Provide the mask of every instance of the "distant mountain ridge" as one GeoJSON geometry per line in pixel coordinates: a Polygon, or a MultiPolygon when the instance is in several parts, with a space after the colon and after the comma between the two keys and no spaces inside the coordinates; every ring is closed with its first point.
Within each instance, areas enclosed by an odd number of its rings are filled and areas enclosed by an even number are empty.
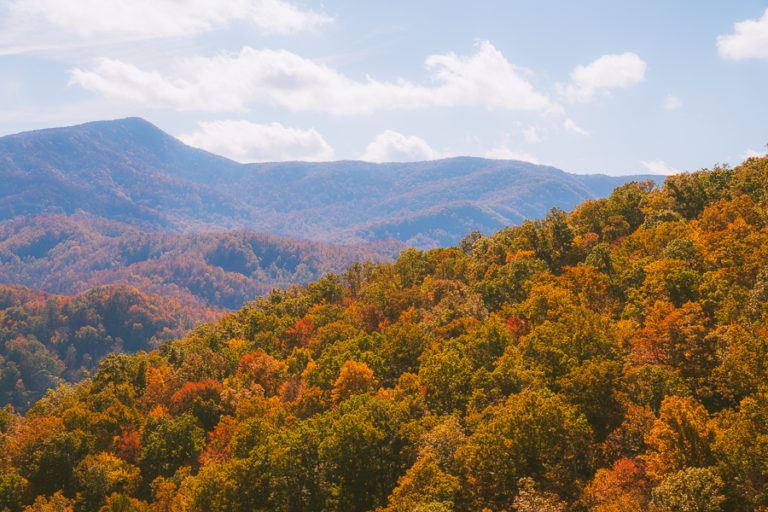
{"type": "Polygon", "coordinates": [[[23,133],[0,138],[0,222],[19,216],[86,213],[152,231],[182,232],[245,229],[330,242],[355,242],[389,238],[420,247],[454,244],[474,228],[487,233],[529,218],[542,218],[551,207],[569,209],[585,199],[607,196],[613,188],[631,180],[661,178],[656,176],[573,175],[552,167],[522,162],[463,157],[424,162],[379,164],[351,161],[319,163],[292,162],[257,164],[242,164],[187,146],[143,119],[131,118],[23,133]]]}
{"type": "Polygon", "coordinates": [[[55,293],[73,295],[104,285],[127,284],[153,295],[172,297],[188,309],[188,314],[199,320],[210,318],[211,313],[236,308],[273,288],[307,283],[329,272],[341,272],[356,261],[386,261],[399,253],[400,244],[380,242],[352,245],[336,245],[239,230],[229,232],[173,233],[146,232],[129,225],[83,214],[67,215],[53,214],[19,218],[0,223],[0,283],[21,285],[55,293]]]}

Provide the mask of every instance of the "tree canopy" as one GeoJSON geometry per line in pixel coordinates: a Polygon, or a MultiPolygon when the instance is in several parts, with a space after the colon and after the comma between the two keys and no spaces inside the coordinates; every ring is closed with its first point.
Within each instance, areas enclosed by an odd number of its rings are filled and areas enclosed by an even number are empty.
{"type": "MultiPolygon", "coordinates": [[[[458,248],[406,251],[392,264],[359,264],[305,286],[276,291],[213,323],[200,325],[187,336],[148,352],[107,356],[90,379],[49,392],[22,417],[7,409],[0,416],[0,509],[12,510],[451,512],[490,511],[759,511],[768,508],[768,381],[765,360],[768,323],[768,158],[752,158],[734,169],[718,168],[670,177],[662,188],[645,183],[624,184],[608,198],[586,202],[570,213],[554,210],[549,216],[486,236],[471,233],[458,248]]],[[[84,331],[79,344],[98,338],[84,331]]]]}

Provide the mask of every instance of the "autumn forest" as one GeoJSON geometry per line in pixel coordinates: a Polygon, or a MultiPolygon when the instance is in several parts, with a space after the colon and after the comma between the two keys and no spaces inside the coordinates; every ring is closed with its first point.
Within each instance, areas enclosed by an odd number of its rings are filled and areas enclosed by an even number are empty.
{"type": "Polygon", "coordinates": [[[621,185],[604,199],[586,200],[569,212],[554,209],[542,220],[530,220],[488,236],[470,232],[456,247],[403,251],[392,263],[356,263],[304,285],[276,289],[218,320],[201,324],[184,336],[175,331],[184,309],[179,305],[151,306],[146,296],[129,289],[104,290],[112,309],[99,309],[90,295],[74,299],[46,299],[24,289],[1,290],[0,336],[15,373],[1,379],[22,379],[24,385],[4,400],[15,405],[0,412],[0,510],[163,511],[493,512],[760,511],[768,507],[768,158],[751,158],[733,169],[726,166],[669,176],[661,187],[642,180],[621,185]],[[30,386],[54,373],[56,386],[20,415],[30,386]],[[134,352],[106,355],[117,337],[134,352]],[[103,333],[84,326],[82,318],[100,316],[103,333]],[[19,347],[30,346],[36,361],[18,360],[19,347]],[[128,310],[132,319],[110,322],[110,312],[128,310]],[[59,364],[59,370],[40,374],[41,369],[59,364]]]}

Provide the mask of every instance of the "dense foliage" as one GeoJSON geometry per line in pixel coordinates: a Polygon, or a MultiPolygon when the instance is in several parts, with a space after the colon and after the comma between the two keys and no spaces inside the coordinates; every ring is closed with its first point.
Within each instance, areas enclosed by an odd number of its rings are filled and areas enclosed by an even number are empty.
{"type": "Polygon", "coordinates": [[[10,404],[23,411],[41,397],[46,390],[63,382],[76,382],[96,369],[97,363],[107,354],[150,349],[159,345],[160,341],[183,335],[191,328],[198,315],[192,316],[177,302],[155,296],[148,296],[128,286],[113,286],[95,289],[76,297],[56,296],[19,287],[0,285],[0,407],[10,404]]]}
{"type": "Polygon", "coordinates": [[[2,466],[0,506],[9,510],[204,511],[371,511],[385,512],[510,511],[754,511],[768,508],[768,233],[768,158],[749,160],[736,169],[722,168],[670,177],[661,190],[646,182],[623,185],[606,199],[585,202],[569,214],[555,210],[546,217],[490,236],[470,235],[456,248],[404,252],[393,264],[353,265],[344,274],[327,276],[303,288],[278,291],[153,352],[106,357],[92,379],[47,395],[22,418],[7,412],[0,418],[2,466]]]}
{"type": "Polygon", "coordinates": [[[178,234],[144,232],[128,225],[81,214],[72,216],[52,215],[19,218],[0,224],[0,283],[17,284],[63,294],[81,293],[94,287],[112,284],[128,284],[148,293],[170,297],[182,303],[202,321],[210,312],[238,308],[255,296],[264,294],[274,287],[308,283],[328,272],[342,270],[354,261],[366,259],[384,261],[395,252],[395,245],[382,243],[377,245],[339,246],[286,238],[248,231],[178,234]]]}

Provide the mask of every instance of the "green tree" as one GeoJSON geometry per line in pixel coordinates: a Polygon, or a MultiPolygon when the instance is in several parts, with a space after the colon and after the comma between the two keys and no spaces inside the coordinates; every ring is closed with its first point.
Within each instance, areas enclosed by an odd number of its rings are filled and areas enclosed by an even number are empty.
{"type": "Polygon", "coordinates": [[[651,507],[654,512],[722,512],[726,497],[722,494],[724,485],[723,481],[712,468],[702,468],[688,468],[667,476],[652,492],[652,502],[651,507]]]}
{"type": "Polygon", "coordinates": [[[321,463],[327,470],[326,479],[333,487],[333,494],[340,510],[357,511],[362,512],[385,504],[388,495],[395,486],[404,462],[408,463],[414,455],[414,443],[405,435],[404,424],[409,418],[405,404],[383,398],[364,395],[359,395],[342,403],[328,426],[325,437],[318,447],[321,463]]]}
{"type": "Polygon", "coordinates": [[[205,438],[204,431],[197,426],[194,417],[189,414],[185,414],[176,418],[163,416],[149,420],[144,428],[142,435],[142,449],[139,461],[139,466],[146,482],[150,482],[158,476],[170,476],[181,466],[194,464],[198,455],[204,444],[205,438]]]}
{"type": "Polygon", "coordinates": [[[103,452],[85,457],[75,469],[75,475],[78,483],[78,487],[82,490],[86,508],[90,510],[97,510],[112,493],[120,492],[131,493],[137,490],[140,481],[139,468],[134,466],[107,452],[103,452]]]}
{"type": "Polygon", "coordinates": [[[9,471],[0,472],[0,511],[15,512],[21,512],[27,497],[28,482],[17,473],[9,471]]]}
{"type": "Polygon", "coordinates": [[[473,370],[471,362],[467,356],[457,347],[446,347],[445,349],[423,356],[419,374],[420,379],[426,387],[427,393],[427,402],[436,412],[447,413],[465,408],[471,392],[471,381],[473,370]]]}
{"type": "Polygon", "coordinates": [[[591,430],[586,420],[575,407],[568,405],[561,397],[545,392],[526,391],[508,398],[504,404],[490,407],[484,415],[488,418],[480,424],[460,453],[474,508],[478,510],[484,507],[511,507],[518,491],[518,479],[525,477],[530,477],[541,483],[545,489],[566,496],[573,496],[576,492],[574,482],[590,473],[589,455],[591,450],[591,430]]]}
{"type": "Polygon", "coordinates": [[[459,478],[442,470],[434,453],[427,452],[419,458],[413,466],[398,480],[398,484],[393,491],[383,512],[410,512],[418,507],[433,505],[440,505],[452,510],[459,492],[460,486],[459,478]]]}
{"type": "Polygon", "coordinates": [[[724,429],[718,436],[714,448],[724,480],[729,484],[731,497],[744,511],[768,506],[768,395],[763,391],[755,395],[745,398],[739,404],[738,411],[726,424],[724,429]]]}

